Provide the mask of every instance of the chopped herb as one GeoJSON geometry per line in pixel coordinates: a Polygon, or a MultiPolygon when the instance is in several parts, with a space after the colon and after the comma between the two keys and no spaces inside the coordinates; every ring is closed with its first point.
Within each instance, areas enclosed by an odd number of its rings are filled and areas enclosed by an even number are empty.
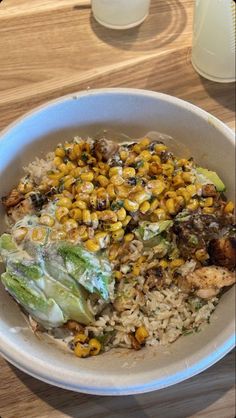
{"type": "Polygon", "coordinates": [[[138,169],[139,168],[143,167],[144,165],[144,161],[142,160],[140,160],[135,163],[134,164],[134,168],[138,169]]]}
{"type": "Polygon", "coordinates": [[[189,245],[193,246],[197,246],[198,244],[198,239],[196,235],[190,235],[189,239],[188,240],[189,245]]]}
{"type": "Polygon", "coordinates": [[[112,202],[111,207],[112,210],[116,210],[122,208],[124,205],[124,201],[120,200],[118,201],[112,202]]]}
{"type": "Polygon", "coordinates": [[[87,154],[88,153],[83,152],[81,156],[81,160],[85,162],[87,162],[89,158],[87,154]]]}

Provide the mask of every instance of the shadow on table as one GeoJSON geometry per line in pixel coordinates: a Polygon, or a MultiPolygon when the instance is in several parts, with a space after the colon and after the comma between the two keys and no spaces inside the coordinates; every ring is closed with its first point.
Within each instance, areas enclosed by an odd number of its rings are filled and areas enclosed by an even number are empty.
{"type": "Polygon", "coordinates": [[[164,4],[153,4],[151,7],[149,16],[145,22],[139,26],[128,30],[114,30],[106,28],[97,23],[91,14],[90,22],[92,29],[96,36],[104,42],[113,46],[114,47],[125,50],[142,51],[154,50],[173,42],[183,31],[186,25],[187,17],[186,11],[183,4],[178,0],[166,0],[164,4]]]}
{"type": "Polygon", "coordinates": [[[230,110],[235,112],[235,83],[217,83],[206,79],[199,75],[199,78],[201,83],[207,94],[217,102],[221,104],[224,107],[230,110]]]}
{"type": "Polygon", "coordinates": [[[199,375],[186,381],[165,389],[150,393],[134,396],[110,397],[86,395],[68,391],[47,384],[39,381],[31,377],[11,366],[17,377],[37,396],[42,400],[60,413],[72,418],[160,418],[164,417],[173,418],[186,418],[190,416],[194,416],[208,407],[224,396],[234,385],[234,373],[232,366],[234,356],[233,352],[218,363],[199,375]]]}

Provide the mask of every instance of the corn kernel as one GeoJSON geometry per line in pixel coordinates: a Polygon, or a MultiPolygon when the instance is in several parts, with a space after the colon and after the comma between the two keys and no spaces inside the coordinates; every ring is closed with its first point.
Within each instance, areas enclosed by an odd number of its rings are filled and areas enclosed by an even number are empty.
{"type": "Polygon", "coordinates": [[[118,166],[114,166],[116,167],[111,167],[109,170],[109,176],[110,178],[117,175],[122,176],[122,171],[123,171],[122,167],[118,166]]]}
{"type": "Polygon", "coordinates": [[[116,213],[114,211],[110,210],[105,210],[101,212],[100,211],[99,218],[101,220],[107,222],[107,221],[112,222],[117,222],[118,218],[116,213]]]}
{"type": "Polygon", "coordinates": [[[20,227],[16,229],[13,232],[14,239],[18,242],[20,242],[24,239],[28,232],[28,229],[25,227],[20,227]]]}
{"type": "Polygon", "coordinates": [[[69,209],[73,208],[72,207],[72,203],[71,199],[70,199],[66,197],[59,199],[57,203],[57,206],[62,207],[69,209]]]}
{"type": "Polygon", "coordinates": [[[162,164],[162,173],[167,176],[168,176],[168,177],[172,175],[174,171],[174,165],[170,163],[165,163],[167,164],[162,164]]]}
{"type": "Polygon", "coordinates": [[[124,180],[120,175],[116,174],[118,175],[113,175],[110,179],[111,183],[116,186],[118,186],[124,183],[124,180]]]}
{"type": "Polygon", "coordinates": [[[81,184],[82,185],[77,186],[77,191],[81,191],[79,192],[84,193],[91,194],[93,192],[94,188],[94,186],[92,182],[87,182],[87,181],[81,184]]]}
{"type": "Polygon", "coordinates": [[[138,169],[138,174],[140,175],[144,175],[148,173],[150,166],[148,162],[147,161],[143,161],[142,167],[141,165],[138,169]]]}
{"type": "Polygon", "coordinates": [[[139,209],[142,214],[146,214],[150,209],[150,205],[151,206],[149,202],[147,201],[146,201],[142,203],[139,209]]]}
{"type": "Polygon", "coordinates": [[[141,158],[145,161],[150,161],[152,157],[151,153],[149,151],[145,150],[140,153],[140,158],[141,158]]]}
{"type": "Polygon", "coordinates": [[[134,234],[130,233],[126,234],[124,237],[124,241],[127,242],[131,242],[134,238],[134,234]]]}
{"type": "Polygon", "coordinates": [[[91,216],[91,220],[93,229],[96,229],[98,227],[99,223],[98,217],[97,213],[92,213],[91,216]]]}
{"type": "MultiPolygon", "coordinates": [[[[187,186],[186,185],[186,190],[190,195],[192,197],[197,194],[197,190],[195,185],[191,184],[187,186]]],[[[187,174],[186,172],[185,174],[187,174]]]]}
{"type": "Polygon", "coordinates": [[[52,227],[54,225],[55,221],[52,216],[46,214],[42,214],[40,218],[40,223],[47,226],[52,227]]]}
{"type": "Polygon", "coordinates": [[[56,156],[53,161],[53,162],[56,167],[58,167],[63,163],[63,159],[61,157],[57,156],[56,156]]]}
{"type": "Polygon", "coordinates": [[[85,343],[87,341],[88,337],[84,334],[83,333],[79,333],[75,335],[73,339],[73,343],[75,343],[75,344],[79,342],[81,343],[85,343]]]}
{"type": "Polygon", "coordinates": [[[185,188],[180,188],[175,192],[177,192],[177,196],[178,195],[184,196],[183,197],[185,200],[186,205],[188,202],[189,204],[189,202],[191,198],[190,194],[189,194],[185,188]]]}
{"type": "Polygon", "coordinates": [[[120,157],[122,161],[124,161],[128,158],[129,154],[130,153],[126,150],[121,150],[120,153],[120,157]]]}
{"type": "Polygon", "coordinates": [[[132,150],[138,154],[141,152],[141,146],[139,144],[135,144],[132,149],[132,150]]]}
{"type": "Polygon", "coordinates": [[[128,187],[123,184],[124,185],[116,186],[116,188],[117,196],[121,199],[123,199],[127,197],[128,197],[129,193],[129,187],[128,187]]]}
{"type": "Polygon", "coordinates": [[[80,177],[82,181],[91,182],[93,181],[94,177],[94,176],[93,172],[90,171],[88,172],[81,173],[80,177]]]}
{"type": "Polygon", "coordinates": [[[83,210],[83,209],[87,209],[87,203],[81,200],[79,200],[75,201],[72,205],[72,208],[77,208],[83,210]]]}
{"type": "Polygon", "coordinates": [[[118,229],[122,229],[122,225],[123,226],[121,222],[119,221],[117,222],[116,222],[112,224],[110,224],[109,228],[111,232],[114,232],[120,230],[118,229]]]}
{"type": "Polygon", "coordinates": [[[179,174],[178,174],[174,176],[172,180],[173,184],[175,188],[182,187],[185,185],[184,182],[184,181],[181,175],[179,174]]]}
{"type": "Polygon", "coordinates": [[[159,196],[164,190],[166,186],[165,187],[165,183],[159,180],[152,180],[148,182],[148,187],[154,196],[159,196]]]}
{"type": "Polygon", "coordinates": [[[140,267],[137,265],[135,265],[132,270],[132,273],[135,275],[133,276],[138,276],[140,273],[140,267]]]}
{"type": "Polygon", "coordinates": [[[101,344],[97,339],[93,338],[89,340],[90,354],[91,356],[95,356],[99,354],[101,350],[101,344]]]}
{"type": "Polygon", "coordinates": [[[115,242],[121,241],[123,239],[124,235],[124,230],[121,228],[117,230],[112,233],[112,237],[115,242]]]}
{"type": "Polygon", "coordinates": [[[173,269],[177,268],[184,264],[186,262],[182,259],[180,258],[178,259],[172,260],[170,263],[170,267],[173,269]]]}
{"type": "Polygon", "coordinates": [[[161,261],[160,259],[159,266],[162,267],[164,269],[166,269],[168,267],[168,263],[167,260],[163,259],[161,261]]]}
{"type": "Polygon", "coordinates": [[[98,242],[94,239],[88,239],[84,244],[87,250],[91,252],[96,252],[100,250],[100,247],[98,242]]]}
{"type": "Polygon", "coordinates": [[[166,198],[176,198],[176,192],[172,191],[169,191],[165,193],[164,196],[166,198]]]}
{"type": "Polygon", "coordinates": [[[123,177],[126,179],[131,177],[135,177],[136,173],[135,169],[132,167],[125,167],[123,170],[123,177]]]}
{"type": "Polygon", "coordinates": [[[59,157],[64,158],[66,154],[64,149],[61,147],[57,147],[55,151],[55,156],[59,157]]]}
{"type": "Polygon", "coordinates": [[[204,200],[203,204],[204,202],[204,207],[211,207],[213,204],[213,198],[212,197],[208,197],[204,200]]]}
{"type": "Polygon", "coordinates": [[[54,241],[63,240],[66,238],[66,233],[63,231],[59,230],[55,230],[50,233],[50,240],[54,241]]]}
{"type": "Polygon", "coordinates": [[[129,215],[127,215],[124,221],[122,221],[123,228],[124,227],[126,227],[131,220],[133,218],[129,215]]]}
{"type": "Polygon", "coordinates": [[[227,213],[233,213],[234,211],[234,203],[231,201],[229,201],[226,205],[224,209],[224,212],[227,213]]]}
{"type": "Polygon", "coordinates": [[[78,224],[75,219],[69,219],[64,223],[63,224],[63,230],[66,232],[71,231],[69,230],[76,229],[78,226],[78,224]]]}
{"type": "Polygon", "coordinates": [[[144,327],[146,326],[141,326],[138,328],[137,329],[135,333],[135,337],[137,341],[141,344],[144,344],[149,335],[149,334],[146,328],[144,327]]]}
{"type": "Polygon", "coordinates": [[[107,187],[107,189],[106,189],[110,199],[114,199],[116,196],[115,189],[113,184],[109,184],[107,187]]]}
{"type": "Polygon", "coordinates": [[[150,200],[151,194],[144,191],[140,191],[140,192],[133,194],[132,195],[132,200],[133,200],[139,204],[139,205],[148,200],[149,198],[150,200]]]}
{"type": "Polygon", "coordinates": [[[205,249],[200,249],[195,252],[195,256],[198,261],[203,262],[207,260],[208,258],[209,260],[209,256],[205,249]]]}
{"type": "Polygon", "coordinates": [[[69,209],[66,207],[58,207],[55,212],[56,219],[60,222],[64,216],[65,216],[69,213],[69,209]]]}
{"type": "Polygon", "coordinates": [[[69,174],[70,170],[65,163],[63,163],[58,167],[62,174],[63,173],[65,175],[69,174]]]}
{"type": "Polygon", "coordinates": [[[157,174],[161,174],[162,172],[162,168],[160,163],[154,161],[150,163],[149,168],[149,169],[151,173],[157,175],[157,174]]]}
{"type": "Polygon", "coordinates": [[[125,199],[124,202],[124,206],[126,210],[132,212],[136,212],[138,210],[139,206],[140,205],[136,202],[132,201],[129,199],[125,199]]]}
{"type": "Polygon", "coordinates": [[[47,229],[42,227],[37,227],[33,229],[32,234],[31,236],[33,241],[36,241],[41,242],[45,240],[47,232],[47,229]]]}
{"type": "Polygon", "coordinates": [[[161,152],[166,151],[168,149],[167,146],[166,146],[163,144],[156,144],[154,148],[156,153],[159,154],[161,154],[161,152]]]}
{"type": "Polygon", "coordinates": [[[77,220],[81,221],[82,219],[82,210],[79,208],[74,208],[70,210],[70,214],[71,218],[77,221],[77,220]]]}
{"type": "Polygon", "coordinates": [[[121,272],[120,271],[116,271],[115,270],[114,275],[117,280],[120,280],[123,276],[121,272]]]}
{"type": "Polygon", "coordinates": [[[64,189],[70,191],[71,191],[72,187],[72,186],[75,182],[76,181],[75,178],[71,177],[73,176],[68,176],[68,178],[66,179],[64,179],[64,189]]]}
{"type": "Polygon", "coordinates": [[[100,248],[106,248],[108,245],[110,241],[110,234],[109,236],[108,232],[100,231],[95,234],[95,238],[96,240],[99,244],[100,248]]]}
{"type": "Polygon", "coordinates": [[[153,213],[158,220],[165,220],[166,218],[166,212],[163,208],[159,208],[155,210],[154,209],[153,213]]]}
{"type": "Polygon", "coordinates": [[[199,206],[199,203],[197,199],[191,199],[189,203],[186,207],[188,210],[192,211],[196,210],[199,206]]]}
{"type": "Polygon", "coordinates": [[[192,174],[188,172],[183,172],[182,175],[182,177],[185,183],[190,183],[190,184],[194,182],[195,178],[196,177],[192,174]]]}
{"type": "Polygon", "coordinates": [[[88,234],[87,229],[85,225],[81,225],[78,229],[78,231],[80,238],[84,241],[86,241],[88,238],[88,234]]]}
{"type": "Polygon", "coordinates": [[[174,215],[176,213],[175,202],[173,198],[169,198],[171,199],[167,199],[166,204],[167,212],[168,210],[169,214],[174,215]]]}
{"type": "Polygon", "coordinates": [[[126,210],[124,208],[120,208],[117,212],[117,217],[119,221],[123,221],[126,217],[126,210]]]}
{"type": "Polygon", "coordinates": [[[213,214],[215,212],[215,208],[213,207],[204,207],[203,209],[203,213],[206,214],[213,214]]]}
{"type": "Polygon", "coordinates": [[[150,204],[150,212],[151,212],[155,211],[158,207],[159,206],[159,202],[158,199],[154,199],[150,204]]]}
{"type": "Polygon", "coordinates": [[[74,353],[77,357],[82,358],[88,357],[90,354],[90,347],[88,346],[83,345],[79,343],[77,343],[74,349],[74,353]]]}
{"type": "Polygon", "coordinates": [[[82,215],[83,223],[84,223],[88,225],[92,224],[91,223],[91,214],[89,210],[85,209],[82,211],[82,215]]]}
{"type": "Polygon", "coordinates": [[[142,139],[139,143],[139,144],[141,148],[142,149],[143,149],[147,148],[150,144],[150,139],[145,137],[145,138],[142,139]]]}
{"type": "Polygon", "coordinates": [[[109,249],[109,260],[111,261],[115,260],[118,254],[120,244],[115,244],[117,243],[113,244],[112,244],[109,249]]]}
{"type": "Polygon", "coordinates": [[[108,178],[103,175],[99,175],[96,180],[97,180],[102,187],[107,187],[109,183],[109,182],[108,178]]]}

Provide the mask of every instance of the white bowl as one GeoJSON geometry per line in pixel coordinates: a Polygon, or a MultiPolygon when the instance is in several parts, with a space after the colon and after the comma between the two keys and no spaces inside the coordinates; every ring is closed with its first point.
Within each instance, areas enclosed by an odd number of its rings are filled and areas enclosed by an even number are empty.
{"type": "MultiPolygon", "coordinates": [[[[217,171],[227,185],[229,197],[234,198],[234,134],[228,127],[209,114],[191,104],[169,96],[153,92],[128,89],[103,89],[78,93],[58,99],[40,107],[18,120],[2,132],[0,142],[0,196],[6,194],[22,175],[22,168],[37,156],[43,155],[58,143],[79,134],[93,135],[100,128],[114,128],[134,137],[140,137],[149,131],[158,131],[166,133],[185,144],[192,150],[192,154],[200,164],[217,171]]],[[[139,352],[120,350],[113,350],[101,356],[85,359],[78,359],[51,341],[43,337],[39,338],[31,333],[18,307],[1,287],[0,292],[0,350],[3,356],[18,368],[35,377],[51,384],[72,390],[86,393],[104,395],[121,395],[141,393],[163,388],[192,377],[210,366],[227,354],[234,346],[235,341],[234,330],[234,289],[232,288],[223,295],[210,323],[199,333],[183,337],[168,347],[145,348],[139,352]]],[[[1,217],[0,231],[4,231],[3,215],[1,217]]]]}

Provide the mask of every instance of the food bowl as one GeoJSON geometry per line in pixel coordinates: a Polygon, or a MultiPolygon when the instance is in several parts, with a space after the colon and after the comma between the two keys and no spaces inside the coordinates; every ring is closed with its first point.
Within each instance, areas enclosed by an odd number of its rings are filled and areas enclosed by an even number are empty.
{"type": "MultiPolygon", "coordinates": [[[[233,132],[221,122],[209,114],[191,104],[167,95],[147,91],[127,89],[103,89],[77,93],[57,99],[42,106],[22,117],[1,133],[0,140],[0,196],[5,195],[23,174],[22,168],[37,156],[43,156],[57,144],[78,135],[93,136],[100,128],[111,128],[124,133],[134,138],[138,138],[150,131],[157,131],[165,133],[187,146],[198,163],[218,172],[227,187],[227,196],[232,199],[234,195],[234,167],[235,145],[233,132]]],[[[83,359],[77,358],[56,341],[42,335],[33,334],[16,304],[0,285],[0,351],[3,357],[20,369],[31,375],[48,383],[74,391],[102,395],[124,395],[142,393],[160,389],[178,383],[199,373],[209,367],[228,353],[234,346],[235,341],[234,328],[234,288],[224,293],[212,317],[210,324],[205,326],[201,332],[182,337],[169,346],[158,346],[145,348],[138,352],[122,349],[114,349],[100,356],[83,359]]],[[[3,209],[1,207],[0,232],[4,232],[4,222],[3,209]]]]}

